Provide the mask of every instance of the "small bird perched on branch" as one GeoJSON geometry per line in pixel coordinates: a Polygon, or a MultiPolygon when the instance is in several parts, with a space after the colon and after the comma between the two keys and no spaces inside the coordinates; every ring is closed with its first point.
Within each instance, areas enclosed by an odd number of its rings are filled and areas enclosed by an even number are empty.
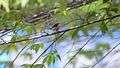
{"type": "Polygon", "coordinates": [[[55,23],[52,27],[53,30],[55,31],[59,31],[60,25],[60,23],[55,23]]]}

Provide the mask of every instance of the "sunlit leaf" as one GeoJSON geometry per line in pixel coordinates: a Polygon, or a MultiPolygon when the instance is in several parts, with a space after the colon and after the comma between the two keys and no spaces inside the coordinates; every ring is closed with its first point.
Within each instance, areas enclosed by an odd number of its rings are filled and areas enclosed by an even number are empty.
{"type": "Polygon", "coordinates": [[[24,8],[29,1],[30,0],[21,0],[21,7],[23,7],[24,8]]]}
{"type": "Polygon", "coordinates": [[[10,51],[17,51],[17,47],[16,43],[12,43],[10,46],[9,44],[10,48],[9,46],[10,51]]]}
{"type": "Polygon", "coordinates": [[[27,26],[23,29],[25,29],[25,32],[26,30],[29,35],[33,33],[33,27],[31,26],[27,26]]]}
{"type": "Polygon", "coordinates": [[[9,6],[9,0],[0,0],[0,5],[2,5],[5,9],[8,13],[10,11],[9,6]]]}
{"type": "Polygon", "coordinates": [[[50,53],[44,58],[43,63],[47,63],[49,65],[50,64],[54,64],[57,60],[57,59],[61,60],[61,59],[58,53],[54,52],[52,53],[50,53]]]}
{"type": "Polygon", "coordinates": [[[109,50],[110,49],[110,45],[107,43],[99,43],[96,45],[96,49],[101,50],[109,50]]]}
{"type": "Polygon", "coordinates": [[[44,1],[42,0],[36,0],[40,3],[42,3],[44,1]]]}
{"type": "Polygon", "coordinates": [[[21,67],[26,68],[30,68],[31,65],[29,64],[24,64],[22,65],[21,66],[21,67]]]}
{"type": "Polygon", "coordinates": [[[32,67],[34,68],[46,68],[44,64],[37,64],[32,67]]]}
{"type": "Polygon", "coordinates": [[[67,14],[68,16],[67,11],[63,11],[63,13],[66,17],[67,14]]]}
{"type": "MultiPolygon", "coordinates": [[[[36,64],[31,67],[35,68],[46,68],[44,64],[36,64]]],[[[24,64],[22,65],[21,66],[21,67],[26,68],[30,68],[31,66],[31,64],[24,64]]]]}
{"type": "Polygon", "coordinates": [[[13,62],[12,64],[11,62],[9,65],[9,68],[13,68],[14,66],[13,62]]]}
{"type": "Polygon", "coordinates": [[[82,50],[80,53],[80,55],[83,55],[88,58],[91,59],[95,57],[95,51],[89,50],[82,50]]]}
{"type": "Polygon", "coordinates": [[[42,43],[38,44],[34,44],[31,46],[31,50],[35,50],[36,54],[39,50],[39,49],[43,49],[44,48],[44,44],[42,43]]]}

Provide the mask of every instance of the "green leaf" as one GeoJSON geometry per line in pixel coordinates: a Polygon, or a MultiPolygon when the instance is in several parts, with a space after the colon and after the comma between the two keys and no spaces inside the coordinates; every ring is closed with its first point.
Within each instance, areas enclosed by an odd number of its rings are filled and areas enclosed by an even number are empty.
{"type": "Polygon", "coordinates": [[[14,68],[14,64],[12,63],[10,63],[9,68],[14,68]]]}
{"type": "Polygon", "coordinates": [[[47,64],[52,64],[54,59],[53,56],[53,54],[51,52],[47,57],[47,64]]]}
{"type": "Polygon", "coordinates": [[[54,51],[50,53],[44,58],[43,63],[47,63],[49,65],[50,64],[54,64],[58,59],[61,60],[61,58],[57,51],[54,51]]]}
{"type": "Polygon", "coordinates": [[[61,60],[61,58],[59,54],[57,54],[58,59],[61,60]]]}
{"type": "Polygon", "coordinates": [[[56,49],[54,52],[54,54],[55,58],[61,60],[61,58],[56,49]]]}
{"type": "Polygon", "coordinates": [[[107,43],[97,43],[96,45],[96,49],[99,50],[109,50],[110,49],[110,45],[107,43]]]}
{"type": "Polygon", "coordinates": [[[59,5],[58,8],[59,6],[59,11],[63,11],[66,10],[67,6],[67,1],[65,0],[60,0],[58,1],[59,5]]]}
{"type": "Polygon", "coordinates": [[[17,35],[14,35],[11,39],[12,42],[16,41],[17,35]]]}
{"type": "Polygon", "coordinates": [[[53,53],[50,53],[44,58],[43,63],[45,63],[45,62],[49,65],[50,64],[54,64],[55,62],[55,57],[53,53]]]}
{"type": "MultiPolygon", "coordinates": [[[[44,64],[35,64],[37,65],[33,65],[33,68],[46,68],[44,64]]],[[[30,68],[31,66],[31,64],[24,64],[22,65],[21,66],[21,67],[26,68],[30,68]]]]}
{"type": "Polygon", "coordinates": [[[21,67],[26,68],[30,68],[31,65],[29,64],[24,64],[22,65],[21,66],[21,67]]]}
{"type": "MultiPolygon", "coordinates": [[[[16,34],[17,35],[13,35],[11,39],[11,42],[14,42],[19,40],[27,39],[27,37],[25,36],[20,36],[16,34]]],[[[27,41],[28,40],[26,40],[26,41],[27,41]]]]}
{"type": "Polygon", "coordinates": [[[33,33],[33,31],[34,31],[32,26],[27,26],[23,29],[25,29],[25,32],[26,30],[29,35],[33,33]]]}
{"type": "Polygon", "coordinates": [[[104,22],[103,21],[100,25],[100,30],[101,28],[102,33],[104,33],[108,32],[108,28],[106,23],[104,22]]]}
{"type": "Polygon", "coordinates": [[[21,2],[21,7],[23,7],[24,8],[29,1],[30,0],[20,0],[21,2]]]}
{"type": "Polygon", "coordinates": [[[18,51],[17,48],[17,47],[16,43],[12,43],[8,46],[10,46],[9,49],[11,51],[18,51]]]}
{"type": "Polygon", "coordinates": [[[12,44],[8,44],[4,49],[6,49],[2,52],[6,52],[8,54],[11,52],[17,52],[18,51],[17,48],[18,50],[16,43],[10,43],[12,44]]]}
{"type": "Polygon", "coordinates": [[[43,3],[43,0],[36,0],[40,3],[43,3]]]}
{"type": "Polygon", "coordinates": [[[103,3],[106,3],[110,0],[103,0],[103,3]]]}
{"type": "Polygon", "coordinates": [[[79,33],[79,29],[77,29],[75,30],[70,33],[72,37],[72,39],[78,39],[79,38],[78,31],[79,33]]]}
{"type": "Polygon", "coordinates": [[[95,55],[95,51],[89,50],[82,50],[80,53],[80,55],[83,55],[89,59],[95,58],[94,57],[95,55]]]}
{"type": "Polygon", "coordinates": [[[8,13],[10,11],[9,6],[9,0],[0,0],[0,5],[2,5],[5,9],[8,13]]]}
{"type": "Polygon", "coordinates": [[[44,44],[42,43],[38,44],[34,44],[31,46],[31,50],[35,50],[36,54],[39,50],[39,49],[43,49],[44,48],[44,44]]]}
{"type": "Polygon", "coordinates": [[[68,12],[64,10],[63,13],[66,17],[68,14],[68,12]]]}
{"type": "Polygon", "coordinates": [[[44,64],[37,64],[32,67],[34,68],[46,68],[44,64]]]}

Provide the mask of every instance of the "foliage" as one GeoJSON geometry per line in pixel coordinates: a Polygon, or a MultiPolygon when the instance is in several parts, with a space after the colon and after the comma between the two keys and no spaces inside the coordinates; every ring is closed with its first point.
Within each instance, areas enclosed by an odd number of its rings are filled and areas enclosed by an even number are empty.
{"type": "Polygon", "coordinates": [[[110,45],[106,43],[100,43],[96,44],[96,45],[95,49],[91,50],[82,50],[80,53],[80,55],[84,55],[86,57],[90,59],[98,57],[96,58],[98,58],[103,56],[105,52],[109,50],[110,49],[110,45]]]}
{"type": "Polygon", "coordinates": [[[53,64],[57,61],[55,60],[59,60],[57,59],[61,60],[61,59],[58,53],[56,52],[58,51],[55,51],[50,53],[44,58],[43,63],[47,63],[48,65],[53,64]]]}
{"type": "Polygon", "coordinates": [[[39,50],[39,49],[43,49],[44,45],[45,44],[41,43],[39,44],[34,44],[31,46],[31,50],[35,50],[36,54],[39,50]]]}
{"type": "MultiPolygon", "coordinates": [[[[115,32],[119,31],[120,24],[119,21],[120,21],[119,17],[114,17],[114,16],[119,14],[120,12],[120,1],[118,0],[90,0],[91,3],[87,3],[88,0],[83,0],[86,1],[86,2],[82,2],[76,1],[75,3],[68,0],[0,0],[0,39],[1,37],[0,47],[1,53],[6,52],[9,54],[13,52],[10,51],[12,51],[19,53],[17,54],[22,53],[19,51],[23,48],[23,51],[26,50],[23,47],[25,46],[29,48],[27,49],[32,52],[25,51],[25,53],[21,55],[31,57],[29,58],[33,59],[34,52],[35,50],[35,54],[41,53],[43,50],[43,52],[42,56],[47,53],[43,60],[43,64],[38,64],[34,65],[34,68],[45,68],[46,65],[54,64],[58,59],[61,60],[61,58],[58,52],[53,50],[58,46],[57,45],[53,46],[53,49],[52,48],[45,51],[49,51],[45,53],[44,54],[44,49],[46,49],[46,46],[52,41],[56,41],[56,38],[63,32],[59,33],[59,31],[67,32],[57,41],[59,42],[55,42],[53,43],[58,44],[64,42],[69,40],[67,39],[71,39],[71,41],[75,41],[84,38],[80,37],[81,35],[85,38],[87,38],[91,36],[91,32],[93,34],[95,31],[100,30],[99,34],[108,35],[109,35],[115,32]],[[10,40],[8,41],[4,40],[7,38],[4,36],[9,36],[10,40]],[[56,24],[59,23],[59,25],[53,28],[54,24],[56,24]],[[74,28],[79,26],[83,26],[82,27],[76,28],[74,28]],[[60,34],[55,33],[53,32],[57,32],[60,34]],[[46,37],[49,36],[51,37],[46,37]],[[45,37],[44,39],[42,38],[45,37]]],[[[98,56],[103,56],[105,49],[107,52],[110,48],[110,45],[108,44],[101,43],[96,45],[96,47],[92,50],[83,50],[78,54],[83,55],[90,59],[95,58],[96,54],[98,56]]],[[[32,65],[30,64],[24,64],[23,67],[28,68],[32,65]]]]}
{"type": "MultiPolygon", "coordinates": [[[[36,68],[47,68],[42,64],[37,64],[32,67],[36,68]]],[[[23,64],[22,67],[25,68],[30,68],[31,65],[29,64],[23,64]]]]}

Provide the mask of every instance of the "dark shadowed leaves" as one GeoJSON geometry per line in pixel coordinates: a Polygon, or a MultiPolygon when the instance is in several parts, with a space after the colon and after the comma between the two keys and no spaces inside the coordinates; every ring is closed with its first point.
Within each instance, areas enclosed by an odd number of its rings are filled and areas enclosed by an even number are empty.
{"type": "Polygon", "coordinates": [[[103,3],[106,3],[110,0],[103,0],[103,3]]]}
{"type": "Polygon", "coordinates": [[[108,27],[106,23],[104,22],[103,21],[100,25],[100,28],[103,34],[107,32],[108,32],[108,27]]]}

